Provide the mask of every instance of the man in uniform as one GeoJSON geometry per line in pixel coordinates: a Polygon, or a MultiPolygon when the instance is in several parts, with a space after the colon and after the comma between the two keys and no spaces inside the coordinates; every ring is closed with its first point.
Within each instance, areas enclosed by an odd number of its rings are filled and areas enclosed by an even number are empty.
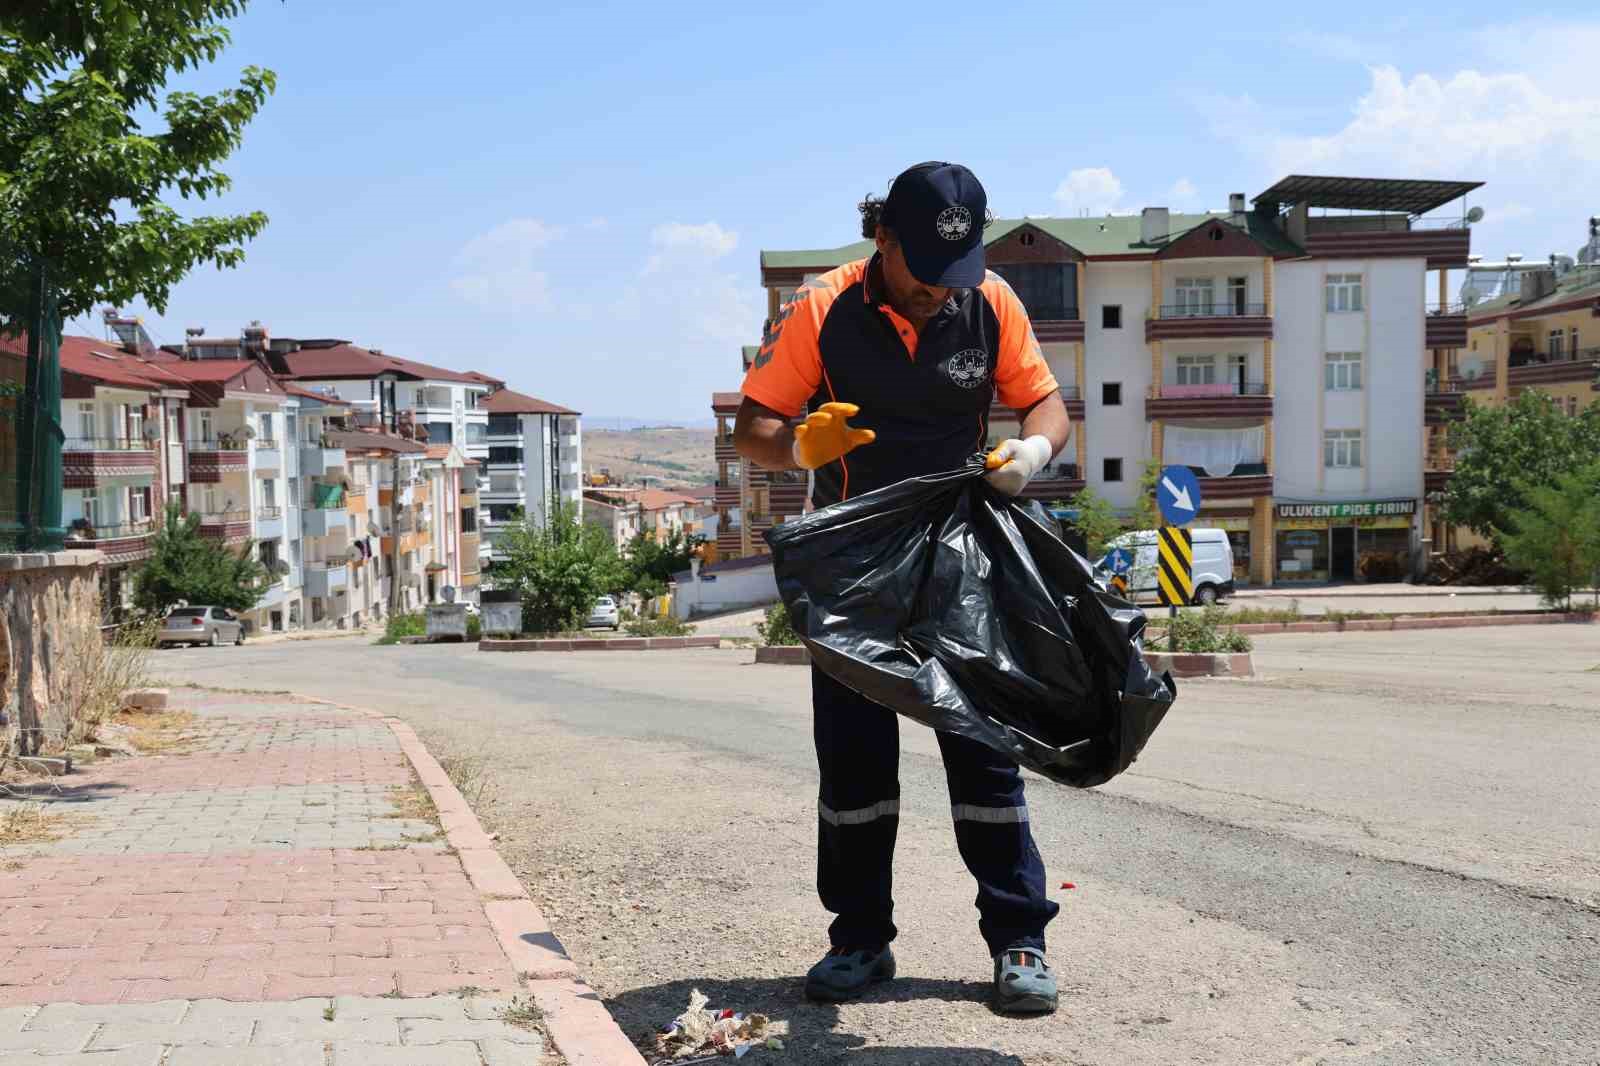
{"type": "MultiPolygon", "coordinates": [[[[991,457],[989,480],[998,491],[1016,496],[1066,443],[1071,425],[1055,380],[1043,358],[1022,304],[1004,281],[984,268],[983,228],[988,217],[985,190],[962,165],[925,162],[895,178],[886,199],[868,198],[861,206],[864,236],[876,240],[877,254],[819,276],[800,288],[771,323],[744,385],[734,440],[741,454],[767,469],[802,468],[814,472],[813,503],[819,508],[911,477],[958,468],[985,445],[993,396],[1019,413],[1021,438],[1005,440],[991,457]],[[806,422],[791,429],[789,421],[810,407],[806,422]]],[[[831,951],[808,974],[805,993],[816,1000],[843,1001],[894,975],[891,866],[899,815],[897,717],[813,668],[814,735],[820,771],[818,891],[824,907],[836,916],[830,928],[831,951]]],[[[977,742],[940,731],[958,847],[978,886],[979,927],[994,963],[994,1002],[999,1009],[1022,1014],[1055,1010],[1056,979],[1045,961],[1044,927],[1059,909],[1046,895],[1043,865],[1030,831],[1018,765],[977,742]]]]}

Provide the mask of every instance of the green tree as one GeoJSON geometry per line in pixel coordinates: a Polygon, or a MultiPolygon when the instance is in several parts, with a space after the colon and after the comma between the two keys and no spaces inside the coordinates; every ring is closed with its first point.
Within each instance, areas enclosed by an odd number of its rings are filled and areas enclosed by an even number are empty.
{"type": "Polygon", "coordinates": [[[1157,501],[1157,487],[1163,467],[1159,459],[1151,458],[1146,461],[1142,470],[1137,493],[1133,507],[1128,517],[1126,529],[1131,530],[1152,530],[1158,528],[1162,523],[1157,501]]]}
{"type": "Polygon", "coordinates": [[[254,558],[250,544],[234,553],[215,540],[201,536],[199,515],[184,515],[177,503],[167,505],[162,526],[151,538],[152,557],[136,572],[134,597],[137,608],[149,615],[161,615],[178,603],[224,607],[236,611],[248,611],[257,604],[268,575],[261,563],[254,558]]]}
{"type": "Polygon", "coordinates": [[[1521,481],[1515,488],[1525,504],[1508,512],[1508,526],[1494,530],[1512,564],[1527,570],[1545,602],[1552,607],[1570,607],[1573,592],[1600,578],[1600,462],[1591,462],[1586,466],[1562,472],[1550,486],[1521,481]]]}
{"type": "Polygon", "coordinates": [[[556,632],[579,628],[599,597],[625,585],[629,569],[616,551],[610,532],[597,525],[580,521],[574,508],[564,505],[555,510],[547,524],[541,526],[522,516],[503,531],[495,545],[507,555],[494,569],[495,588],[515,590],[523,606],[523,631],[533,633],[556,632]]]}
{"type": "Polygon", "coordinates": [[[633,538],[624,553],[627,566],[627,588],[647,598],[664,593],[672,576],[690,569],[690,559],[703,538],[692,538],[681,529],[673,529],[665,538],[658,540],[654,533],[641,532],[633,538]]]}
{"type": "Polygon", "coordinates": [[[1070,506],[1078,512],[1072,524],[1084,536],[1088,557],[1091,561],[1098,560],[1108,549],[1109,543],[1126,529],[1124,521],[1110,502],[1090,488],[1085,488],[1073,497],[1070,506]]]}
{"type": "Polygon", "coordinates": [[[1456,454],[1456,467],[1445,494],[1444,517],[1452,524],[1466,527],[1483,537],[1497,538],[1497,531],[1512,527],[1512,514],[1527,508],[1529,489],[1554,486],[1562,474],[1582,466],[1600,454],[1600,404],[1592,404],[1576,417],[1566,415],[1551,397],[1536,390],[1525,390],[1515,399],[1500,407],[1484,407],[1467,398],[1464,418],[1451,427],[1450,443],[1456,454]]]}
{"type": "Polygon", "coordinates": [[[185,218],[162,197],[201,200],[222,194],[231,182],[217,167],[240,143],[243,130],[276,85],[272,72],[249,66],[236,87],[208,94],[166,90],[169,79],[215,61],[231,41],[223,22],[242,13],[247,0],[40,0],[27,4],[8,4],[0,19],[0,328],[21,329],[26,309],[28,265],[43,261],[58,295],[60,316],[69,319],[103,303],[121,304],[139,296],[159,312],[165,309],[171,287],[199,263],[233,268],[243,259],[243,243],[261,232],[268,221],[263,213],[185,218]]]}

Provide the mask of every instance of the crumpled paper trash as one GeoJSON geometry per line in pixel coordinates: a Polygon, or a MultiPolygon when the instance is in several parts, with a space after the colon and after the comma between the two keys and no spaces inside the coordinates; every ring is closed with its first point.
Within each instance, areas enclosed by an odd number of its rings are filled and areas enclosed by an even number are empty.
{"type": "Polygon", "coordinates": [[[728,1010],[709,1009],[707,997],[696,988],[691,994],[688,1008],[656,1037],[656,1049],[663,1061],[682,1060],[707,1053],[742,1058],[754,1047],[764,1047],[770,1050],[783,1050],[782,1037],[789,1035],[787,1022],[774,1022],[762,1014],[743,1014],[728,1010]]]}

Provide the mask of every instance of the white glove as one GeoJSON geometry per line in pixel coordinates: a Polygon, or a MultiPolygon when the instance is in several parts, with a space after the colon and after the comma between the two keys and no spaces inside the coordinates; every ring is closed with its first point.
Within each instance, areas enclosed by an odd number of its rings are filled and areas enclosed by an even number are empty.
{"type": "Polygon", "coordinates": [[[1042,435],[1034,435],[1025,440],[1007,439],[987,457],[986,465],[991,467],[986,479],[997,491],[1009,496],[1017,496],[1026,485],[1053,457],[1054,449],[1049,440],[1042,435]]]}

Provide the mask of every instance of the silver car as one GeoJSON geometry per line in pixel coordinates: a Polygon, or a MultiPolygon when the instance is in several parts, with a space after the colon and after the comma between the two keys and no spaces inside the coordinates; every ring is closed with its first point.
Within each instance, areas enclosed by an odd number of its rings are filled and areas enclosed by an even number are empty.
{"type": "Polygon", "coordinates": [[[241,620],[229,610],[219,607],[194,606],[173,608],[166,617],[158,637],[159,646],[203,644],[215,647],[223,643],[242,645],[245,639],[244,626],[241,620]]]}
{"type": "Polygon", "coordinates": [[[600,596],[585,623],[585,628],[603,628],[608,627],[615,631],[620,628],[620,613],[615,600],[610,595],[600,596]]]}

